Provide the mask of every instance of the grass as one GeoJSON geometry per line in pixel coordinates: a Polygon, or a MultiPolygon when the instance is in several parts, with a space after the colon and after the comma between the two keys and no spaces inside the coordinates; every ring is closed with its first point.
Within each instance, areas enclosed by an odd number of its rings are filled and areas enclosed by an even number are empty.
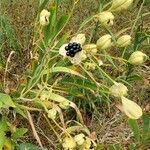
{"type": "MultiPolygon", "coordinates": [[[[97,72],[87,72],[83,66],[75,67],[70,65],[68,61],[61,60],[61,58],[54,53],[58,50],[59,46],[54,46],[52,35],[44,34],[51,39],[51,46],[45,40],[48,47],[55,51],[51,53],[48,51],[40,51],[36,46],[43,46],[39,41],[41,37],[40,33],[41,29],[37,27],[38,28],[37,33],[38,39],[33,39],[33,28],[36,14],[38,13],[38,5],[36,1],[30,0],[27,2],[23,1],[7,3],[10,1],[1,1],[2,9],[1,13],[9,18],[10,22],[5,24],[9,25],[13,35],[10,36],[12,40],[17,40],[20,47],[18,48],[6,44],[3,50],[4,52],[6,48],[11,49],[5,53],[5,57],[2,72],[0,69],[0,76],[2,80],[6,79],[6,86],[2,83],[1,91],[11,95],[15,104],[19,110],[14,110],[18,113],[24,115],[27,111],[31,111],[27,118],[33,118],[28,123],[24,125],[24,119],[21,118],[15,119],[15,123],[16,127],[25,127],[29,129],[28,134],[22,138],[22,141],[36,144],[35,138],[39,144],[40,143],[36,134],[40,137],[41,143],[48,149],[61,149],[59,144],[60,136],[56,134],[62,130],[56,122],[49,121],[46,115],[47,111],[46,107],[51,108],[52,102],[47,106],[47,103],[41,103],[39,99],[43,90],[44,92],[52,91],[56,93],[55,98],[51,94],[49,98],[54,101],[58,101],[64,97],[76,103],[82,114],[85,123],[91,131],[96,132],[99,146],[104,146],[104,149],[114,149],[115,144],[121,144],[123,149],[133,149],[127,145],[135,147],[131,143],[138,143],[138,149],[141,147],[146,150],[148,146],[143,144],[141,145],[133,139],[135,138],[133,135],[135,127],[131,130],[128,125],[126,117],[115,107],[116,99],[110,96],[107,89],[111,84],[113,78],[118,82],[123,82],[128,86],[129,90],[130,99],[138,102],[142,107],[145,113],[149,113],[148,103],[149,99],[148,95],[149,87],[149,62],[147,62],[141,67],[136,68],[133,73],[129,72],[132,71],[119,60],[121,59],[127,59],[133,51],[142,49],[146,54],[149,54],[149,16],[148,18],[149,8],[145,3],[140,13],[146,16],[137,15],[142,4],[139,2],[137,7],[124,12],[120,15],[119,12],[116,16],[115,24],[111,31],[113,35],[122,29],[130,28],[123,33],[132,34],[135,39],[133,42],[134,46],[129,46],[127,50],[119,51],[114,47],[108,51],[104,51],[96,56],[102,59],[104,63],[103,69],[97,66],[97,72]],[[34,57],[39,51],[40,59],[31,59],[31,51],[34,57]],[[16,52],[9,60],[8,58],[12,50],[16,52]],[[80,78],[81,75],[85,76],[88,80],[80,78]],[[101,85],[99,88],[97,85],[98,81],[101,85]],[[78,71],[79,75],[72,71],[78,71]],[[30,134],[33,130],[34,136],[30,134]],[[50,67],[52,72],[48,72],[50,67]],[[137,16],[140,19],[136,21],[137,16]],[[65,68],[61,69],[60,70],[60,66],[65,68]],[[8,66],[4,63],[8,62],[8,66]],[[7,67],[7,75],[5,68],[7,67]],[[109,76],[113,76],[111,80],[109,76]],[[30,125],[33,127],[31,131],[30,125]],[[67,72],[71,73],[68,76],[67,72]],[[31,44],[35,41],[34,45],[31,44]]],[[[65,27],[63,31],[57,38],[62,45],[63,41],[62,36],[66,40],[76,33],[82,23],[88,16],[92,16],[99,11],[98,5],[99,1],[95,0],[78,1],[69,23],[65,27]]],[[[89,41],[91,41],[95,43],[98,38],[108,32],[108,30],[103,29],[97,25],[93,20],[85,26],[81,31],[87,35],[89,41]]],[[[78,109],[73,110],[70,109],[64,112],[65,121],[78,119],[76,120],[82,123],[78,109]],[[75,115],[74,111],[77,111],[77,115],[75,115]]],[[[64,0],[60,6],[59,4],[58,15],[60,19],[61,14],[67,14],[72,7],[72,3],[68,0],[64,0]]],[[[141,121],[138,121],[139,128],[143,129],[141,121]]],[[[136,126],[135,121],[129,124],[131,125],[136,126]]],[[[63,125],[61,118],[56,121],[60,121],[63,125]]],[[[92,61],[97,62],[92,57],[92,61]]],[[[55,19],[53,24],[56,25],[55,19]]],[[[8,31],[8,29],[4,29],[4,31],[8,31]]]]}

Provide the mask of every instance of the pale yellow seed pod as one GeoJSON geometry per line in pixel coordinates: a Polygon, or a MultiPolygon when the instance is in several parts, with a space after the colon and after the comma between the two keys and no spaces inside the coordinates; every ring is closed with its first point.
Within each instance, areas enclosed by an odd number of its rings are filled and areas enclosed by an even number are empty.
{"type": "Polygon", "coordinates": [[[85,65],[84,66],[86,70],[90,71],[94,71],[96,67],[96,64],[94,63],[87,62],[83,64],[85,65]]]}
{"type": "Polygon", "coordinates": [[[83,133],[76,135],[74,138],[74,139],[78,145],[82,145],[84,143],[85,139],[85,135],[83,133]]]}
{"type": "Polygon", "coordinates": [[[128,63],[131,63],[133,65],[139,65],[143,64],[146,60],[147,59],[147,55],[143,53],[140,51],[136,51],[132,53],[128,61],[130,62],[128,63]]]}
{"type": "Polygon", "coordinates": [[[98,49],[107,49],[111,47],[112,46],[112,42],[111,35],[107,34],[103,36],[98,39],[96,44],[98,49]]]}
{"type": "Polygon", "coordinates": [[[97,52],[97,45],[95,44],[87,44],[83,46],[83,48],[86,52],[88,54],[95,55],[97,52]]]}
{"type": "Polygon", "coordinates": [[[49,20],[50,12],[45,9],[43,9],[40,14],[40,24],[43,26],[45,26],[49,24],[49,20]]]}
{"type": "Polygon", "coordinates": [[[94,150],[97,145],[96,144],[94,141],[87,137],[86,136],[85,141],[82,146],[82,150],[94,150]],[[94,148],[91,148],[92,147],[94,148]]]}
{"type": "Polygon", "coordinates": [[[48,110],[48,118],[55,120],[53,119],[55,119],[57,114],[57,110],[55,108],[51,108],[53,109],[48,110]]]}
{"type": "Polygon", "coordinates": [[[121,97],[127,95],[128,90],[126,86],[124,84],[115,82],[115,84],[110,87],[110,91],[111,95],[112,95],[116,97],[121,97]]]}
{"type": "Polygon", "coordinates": [[[113,0],[112,3],[112,5],[110,9],[112,11],[120,11],[128,9],[132,4],[133,2],[133,0],[113,0]]]}
{"type": "Polygon", "coordinates": [[[100,13],[97,15],[97,18],[102,25],[106,27],[112,26],[113,25],[114,15],[110,12],[105,11],[100,13]]]}
{"type": "Polygon", "coordinates": [[[76,143],[74,139],[75,138],[69,137],[65,137],[63,141],[63,144],[62,145],[65,150],[66,150],[70,149],[68,150],[73,149],[76,147],[76,143]]]}
{"type": "Polygon", "coordinates": [[[118,47],[126,47],[131,44],[131,36],[129,35],[124,35],[120,37],[119,37],[116,43],[118,47]]]}
{"type": "Polygon", "coordinates": [[[85,43],[86,39],[85,34],[79,34],[75,36],[71,39],[72,40],[69,42],[73,43],[72,42],[80,43],[82,45],[85,43]]]}
{"type": "Polygon", "coordinates": [[[140,106],[134,102],[124,97],[121,97],[122,101],[122,107],[124,112],[129,118],[134,119],[139,119],[142,115],[142,110],[140,106]]]}

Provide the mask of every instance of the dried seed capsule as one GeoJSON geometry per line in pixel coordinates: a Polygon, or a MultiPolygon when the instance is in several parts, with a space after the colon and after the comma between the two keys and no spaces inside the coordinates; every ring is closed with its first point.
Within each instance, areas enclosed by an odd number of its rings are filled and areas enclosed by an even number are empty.
{"type": "Polygon", "coordinates": [[[107,34],[103,36],[98,39],[96,44],[98,49],[107,49],[111,47],[112,45],[111,35],[107,34]]]}
{"type": "Polygon", "coordinates": [[[119,37],[117,41],[117,46],[120,47],[125,47],[131,44],[131,36],[129,35],[124,35],[120,37],[119,37]]]}
{"type": "Polygon", "coordinates": [[[105,11],[100,13],[97,15],[97,17],[99,21],[103,26],[108,27],[113,25],[114,15],[110,12],[105,11]]]}
{"type": "Polygon", "coordinates": [[[132,53],[128,61],[130,62],[128,63],[131,63],[133,65],[140,65],[146,61],[147,59],[147,55],[143,53],[140,51],[136,51],[132,53]]]}

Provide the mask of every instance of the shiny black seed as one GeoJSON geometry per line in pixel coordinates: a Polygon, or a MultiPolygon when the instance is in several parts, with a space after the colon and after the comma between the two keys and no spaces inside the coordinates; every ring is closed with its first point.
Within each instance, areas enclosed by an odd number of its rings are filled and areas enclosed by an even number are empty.
{"type": "Polygon", "coordinates": [[[70,48],[72,48],[73,44],[71,43],[69,43],[68,46],[70,48]]]}
{"type": "Polygon", "coordinates": [[[69,51],[70,53],[74,53],[74,49],[72,47],[69,51]]]}
{"type": "Polygon", "coordinates": [[[75,45],[73,45],[73,49],[77,49],[77,46],[75,45]]]}
{"type": "Polygon", "coordinates": [[[6,137],[10,138],[12,134],[11,131],[7,131],[5,134],[6,137]]]}
{"type": "Polygon", "coordinates": [[[69,49],[68,45],[67,47],[66,45],[65,50],[68,51],[69,49]]]}
{"type": "Polygon", "coordinates": [[[75,51],[74,49],[74,53],[76,53],[80,51],[80,49],[76,49],[75,51]]]}
{"type": "Polygon", "coordinates": [[[78,45],[75,47],[78,49],[81,47],[78,45]]]}
{"type": "Polygon", "coordinates": [[[75,55],[76,54],[72,53],[71,52],[70,57],[74,57],[75,55]]]}
{"type": "Polygon", "coordinates": [[[68,50],[66,53],[67,56],[70,56],[70,52],[68,50]]]}

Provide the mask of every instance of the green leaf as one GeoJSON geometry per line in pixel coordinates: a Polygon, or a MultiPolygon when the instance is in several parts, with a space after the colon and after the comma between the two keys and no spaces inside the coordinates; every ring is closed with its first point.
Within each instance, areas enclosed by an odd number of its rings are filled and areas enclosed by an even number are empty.
{"type": "Polygon", "coordinates": [[[49,18],[49,25],[48,25],[43,28],[44,32],[44,42],[46,46],[47,47],[51,41],[54,36],[56,35],[55,30],[56,23],[57,19],[56,21],[57,10],[56,7],[52,7],[50,11],[51,14],[49,18]]]}
{"type": "Polygon", "coordinates": [[[99,143],[96,148],[96,150],[104,150],[104,148],[102,144],[100,145],[99,143]]]}
{"type": "Polygon", "coordinates": [[[3,117],[0,121],[0,150],[2,150],[3,147],[6,139],[5,134],[6,129],[7,131],[7,124],[4,118],[3,117]]]}
{"type": "Polygon", "coordinates": [[[134,135],[135,140],[138,142],[140,141],[140,131],[137,121],[132,119],[129,119],[128,122],[131,128],[134,135]]]}
{"type": "Polygon", "coordinates": [[[69,17],[68,15],[64,15],[66,16],[61,16],[61,17],[57,23],[55,32],[57,33],[63,28],[69,17]]]}
{"type": "Polygon", "coordinates": [[[84,80],[84,83],[83,80],[76,80],[75,82],[71,81],[73,80],[67,79],[61,82],[64,84],[80,87],[88,90],[97,90],[98,87],[94,84],[88,81],[89,80],[84,80]]]}
{"type": "Polygon", "coordinates": [[[62,72],[67,73],[78,76],[84,78],[86,78],[79,73],[78,72],[66,67],[54,67],[52,69],[48,70],[47,70],[43,73],[46,74],[49,72],[53,73],[52,72],[54,73],[57,72],[62,72]]]}
{"type": "Polygon", "coordinates": [[[19,107],[21,106],[17,104],[15,104],[16,106],[14,110],[14,111],[22,116],[27,119],[27,117],[23,110],[19,107]]]}
{"type": "Polygon", "coordinates": [[[64,97],[54,93],[49,93],[49,98],[54,101],[58,102],[62,102],[67,101],[69,100],[64,97]]]}
{"type": "Polygon", "coordinates": [[[28,130],[27,128],[17,128],[15,133],[13,133],[12,138],[14,140],[16,140],[22,137],[28,130]]]}
{"type": "Polygon", "coordinates": [[[131,82],[134,81],[141,80],[142,78],[142,76],[138,74],[132,74],[129,76],[128,77],[127,81],[131,82]]]}
{"type": "Polygon", "coordinates": [[[49,1],[50,0],[40,0],[40,3],[39,12],[42,11],[49,1]]]}
{"type": "Polygon", "coordinates": [[[149,137],[149,141],[150,139],[150,116],[146,115],[144,115],[142,116],[143,124],[143,141],[146,142],[149,137]]]}
{"type": "Polygon", "coordinates": [[[39,148],[38,146],[28,143],[25,143],[21,144],[17,146],[17,150],[48,150],[44,148],[39,148]]]}
{"type": "Polygon", "coordinates": [[[119,144],[115,144],[117,145],[111,145],[109,146],[109,150],[123,150],[119,144]]]}
{"type": "Polygon", "coordinates": [[[33,74],[31,79],[29,81],[27,87],[26,85],[26,90],[27,90],[35,85],[40,79],[42,73],[43,67],[43,65],[44,61],[41,62],[41,63],[36,69],[33,74]]]}
{"type": "Polygon", "coordinates": [[[90,22],[93,18],[93,16],[89,16],[91,17],[87,17],[81,24],[79,28],[80,31],[88,22],[90,22]]]}
{"type": "Polygon", "coordinates": [[[66,33],[63,34],[63,35],[59,40],[56,46],[56,48],[60,48],[66,41],[69,36],[70,36],[70,32],[66,33]]]}
{"type": "Polygon", "coordinates": [[[6,94],[2,93],[0,93],[0,101],[4,104],[10,107],[15,107],[15,105],[10,96],[6,94]]]}

